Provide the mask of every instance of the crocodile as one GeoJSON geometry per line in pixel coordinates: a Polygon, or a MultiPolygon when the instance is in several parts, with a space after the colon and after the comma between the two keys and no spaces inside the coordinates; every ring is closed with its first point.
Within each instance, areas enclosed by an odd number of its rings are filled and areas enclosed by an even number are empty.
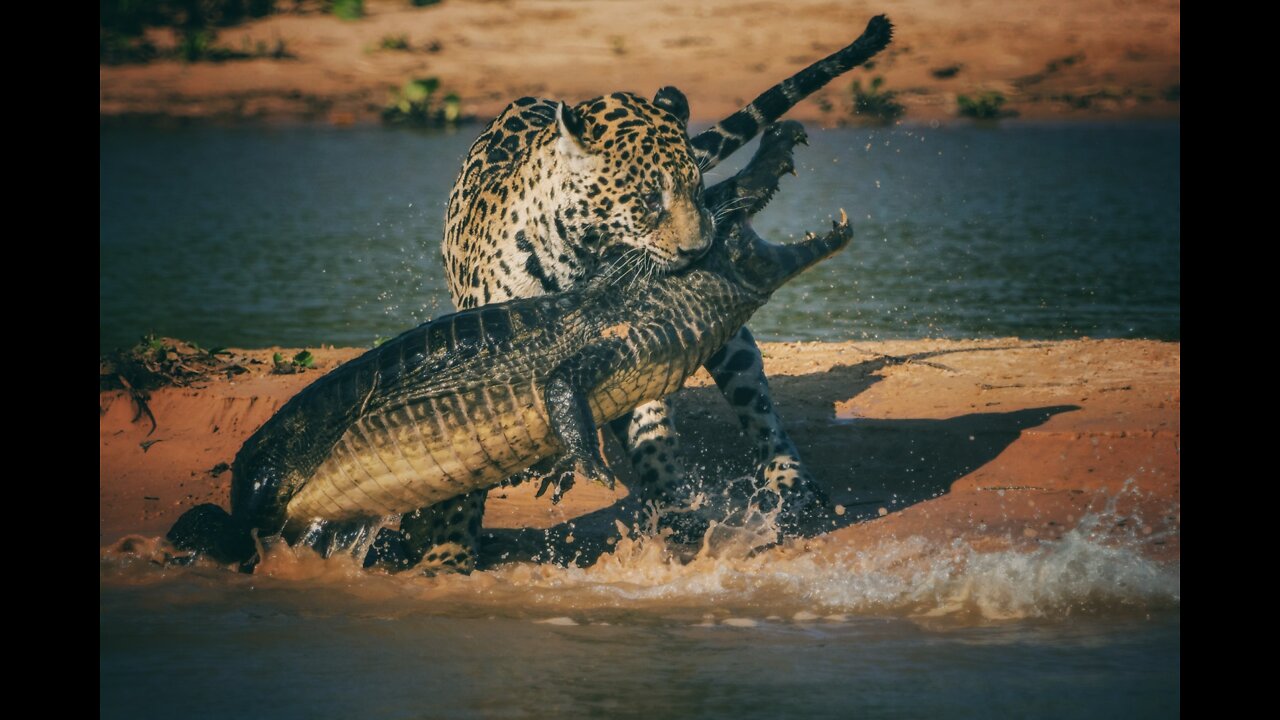
{"type": "Polygon", "coordinates": [[[853,234],[843,211],[828,233],[788,245],[771,244],[754,232],[748,220],[773,197],[780,175],[793,171],[791,147],[806,140],[800,124],[790,121],[769,126],[755,155],[744,170],[706,191],[706,207],[719,210],[715,239],[706,253],[683,271],[659,274],[640,255],[625,251],[606,257],[591,279],[566,292],[478,307],[433,319],[338,367],[297,394],[244,443],[233,463],[230,515],[216,504],[195,507],[179,519],[167,536],[179,548],[203,552],[222,562],[248,562],[259,553],[255,539],[281,535],[287,543],[314,542],[318,527],[348,523],[367,528],[371,521],[425,507],[474,490],[491,487],[539,463],[548,465],[539,494],[554,486],[553,501],[578,477],[614,486],[596,440],[596,428],[641,404],[673,393],[722,346],[785,281],[849,244],[853,234]]]}

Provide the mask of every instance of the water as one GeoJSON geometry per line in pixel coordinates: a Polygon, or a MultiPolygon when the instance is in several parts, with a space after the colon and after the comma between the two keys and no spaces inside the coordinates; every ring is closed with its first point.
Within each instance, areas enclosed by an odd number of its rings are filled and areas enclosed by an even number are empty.
{"type": "MultiPolygon", "coordinates": [[[[1015,125],[995,130],[974,127],[810,130],[811,144],[798,150],[799,177],[784,179],[783,190],[755,226],[775,241],[824,228],[839,207],[849,211],[856,232],[853,247],[783,288],[750,324],[763,339],[832,339],[1019,336],[1028,338],[1099,337],[1180,338],[1180,126],[1176,123],[1113,125],[1015,125]]],[[[104,129],[100,130],[100,343],[103,349],[130,344],[147,331],[194,340],[206,346],[315,346],[322,343],[365,346],[451,309],[438,256],[446,196],[477,126],[444,135],[368,129],[200,127],[168,130],[104,129]]]]}
{"type": "Polygon", "coordinates": [[[660,541],[624,539],[596,565],[584,568],[514,563],[468,577],[430,578],[369,574],[348,563],[277,549],[252,577],[208,567],[162,569],[148,561],[151,541],[135,541],[133,552],[104,552],[100,606],[102,717],[269,717],[273,718],[602,717],[937,717],[1152,718],[1177,716],[1180,702],[1180,571],[1104,539],[1112,522],[1086,527],[1031,551],[978,552],[962,541],[936,548],[910,538],[823,554],[787,547],[754,555],[725,548],[683,564],[669,560],[660,541]]]}
{"type": "MultiPolygon", "coordinates": [[[[102,716],[137,718],[618,718],[937,718],[1035,717],[1040,718],[1177,718],[1179,705],[1179,632],[1176,618],[1160,617],[1127,622],[1090,618],[1067,627],[1038,624],[929,630],[901,620],[770,622],[751,627],[698,627],[674,623],[562,626],[505,618],[452,619],[427,616],[311,615],[260,602],[238,607],[196,605],[103,628],[102,716]],[[139,663],[139,645],[150,650],[139,663]]],[[[120,605],[131,599],[120,595],[107,602],[120,605]]]]}

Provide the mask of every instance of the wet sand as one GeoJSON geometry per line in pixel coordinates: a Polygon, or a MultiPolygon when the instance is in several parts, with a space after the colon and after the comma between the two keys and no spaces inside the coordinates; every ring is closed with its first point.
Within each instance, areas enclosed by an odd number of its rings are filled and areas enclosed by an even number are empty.
{"type": "MultiPolygon", "coordinates": [[[[488,119],[518,96],[535,95],[577,101],[620,89],[650,94],[665,85],[676,85],[689,95],[694,120],[711,121],[727,115],[776,82],[855,39],[873,14],[887,12],[896,25],[895,40],[870,69],[855,72],[865,85],[876,74],[907,108],[908,122],[954,119],[957,95],[997,90],[1009,99],[1008,107],[1031,119],[1178,117],[1180,112],[1180,4],[1176,0],[1033,2],[911,0],[891,3],[802,0],[785,3],[710,0],[694,3],[588,0],[537,2],[488,2],[453,0],[417,10],[401,0],[368,0],[366,18],[347,22],[322,14],[280,15],[221,31],[217,44],[234,50],[282,41],[293,59],[186,64],[175,60],[100,69],[100,112],[103,117],[134,115],[233,120],[320,120],[340,124],[375,121],[391,89],[414,77],[438,77],[443,91],[460,94],[465,112],[488,119]],[[405,38],[409,50],[379,50],[384,38],[405,38]]],[[[798,105],[790,117],[830,125],[851,120],[848,77],[798,105]]],[[[162,49],[173,45],[172,33],[155,32],[152,39],[162,49]]]]}
{"type": "MultiPolygon", "coordinates": [[[[825,557],[892,540],[899,549],[909,539],[923,549],[962,540],[976,552],[1031,549],[1089,523],[1090,536],[1105,543],[1110,537],[1154,561],[1180,560],[1180,343],[1084,339],[1060,342],[995,339],[822,343],[765,343],[763,349],[777,404],[806,460],[837,502],[848,507],[841,528],[775,550],[775,554],[825,557]]],[[[195,387],[154,390],[149,403],[158,425],[136,418],[134,404],[124,392],[100,392],[100,545],[109,545],[126,535],[161,536],[183,510],[202,502],[227,503],[231,473],[220,466],[231,462],[242,441],[298,390],[361,349],[314,349],[319,368],[299,375],[270,375],[271,349],[239,353],[261,362],[233,380],[215,379],[195,387]]],[[[614,492],[580,483],[555,507],[528,485],[494,491],[485,520],[495,547],[519,550],[531,540],[516,528],[551,529],[556,541],[613,523],[624,488],[614,492]]],[[[746,472],[745,445],[732,414],[703,371],[674,397],[689,462],[709,482],[746,472]]],[[[626,463],[614,464],[625,481],[626,463]]]]}

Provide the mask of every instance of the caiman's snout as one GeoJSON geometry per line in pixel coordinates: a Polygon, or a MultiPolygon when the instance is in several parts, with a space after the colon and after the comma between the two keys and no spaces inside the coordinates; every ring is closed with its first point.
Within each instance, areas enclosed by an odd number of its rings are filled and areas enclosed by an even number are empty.
{"type": "Polygon", "coordinates": [[[842,208],[839,221],[833,221],[832,230],[821,236],[809,232],[801,242],[789,245],[784,245],[768,242],[754,235],[745,267],[740,268],[749,281],[763,292],[770,293],[796,275],[847,246],[854,237],[846,214],[842,208]]]}

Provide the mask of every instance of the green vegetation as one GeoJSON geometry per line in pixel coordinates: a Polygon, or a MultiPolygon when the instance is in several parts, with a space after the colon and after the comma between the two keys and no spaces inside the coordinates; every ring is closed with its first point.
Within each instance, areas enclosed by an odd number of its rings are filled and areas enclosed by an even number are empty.
{"type": "Polygon", "coordinates": [[[410,50],[410,44],[407,34],[400,34],[398,35],[389,35],[383,36],[379,42],[379,49],[391,51],[406,51],[410,50]]]}
{"type": "Polygon", "coordinates": [[[244,359],[232,357],[230,353],[221,348],[203,349],[196,343],[147,335],[131,348],[113,351],[100,356],[100,390],[123,390],[131,397],[136,409],[134,423],[145,416],[151,421],[151,433],[156,430],[156,420],[148,405],[151,390],[171,386],[190,386],[220,374],[228,377],[247,372],[244,359]]]}
{"type": "Polygon", "coordinates": [[[251,47],[247,42],[242,50],[214,46],[218,29],[233,26],[250,19],[262,17],[275,12],[275,0],[100,0],[100,62],[106,64],[140,63],[163,57],[176,57],[189,62],[237,60],[259,57],[278,58],[291,57],[281,39],[271,45],[261,41],[251,47]],[[162,53],[146,35],[148,28],[172,28],[178,41],[172,51],[162,53]]]}
{"type": "Polygon", "coordinates": [[[273,372],[277,374],[295,374],[314,367],[315,359],[311,352],[304,350],[294,355],[291,360],[287,361],[281,353],[277,352],[273,353],[273,363],[274,367],[273,372]]]}
{"type": "Polygon", "coordinates": [[[416,7],[425,7],[434,5],[439,4],[442,0],[410,0],[411,4],[416,7]]]}
{"type": "Polygon", "coordinates": [[[175,55],[186,62],[220,62],[258,58],[285,59],[294,57],[288,50],[284,40],[277,38],[273,44],[260,40],[252,44],[247,36],[242,40],[242,49],[238,50],[214,45],[217,35],[212,29],[203,29],[181,37],[175,55]]]}
{"type": "Polygon", "coordinates": [[[1063,103],[1076,110],[1088,110],[1115,104],[1131,98],[1139,102],[1149,102],[1154,98],[1148,93],[1131,89],[1118,90],[1109,88],[1100,89],[1081,93],[1069,92],[1045,94],[1033,93],[1026,95],[1027,100],[1034,102],[1046,101],[1063,103]]]}
{"type": "Polygon", "coordinates": [[[1004,95],[996,91],[986,91],[972,97],[962,94],[957,96],[958,112],[959,116],[982,120],[997,120],[1002,118],[1017,116],[1017,112],[1003,107],[1008,100],[1004,95]]]}
{"type": "Polygon", "coordinates": [[[455,93],[449,93],[437,102],[437,95],[440,88],[440,80],[435,77],[411,79],[399,88],[395,89],[382,113],[383,122],[418,127],[440,127],[456,125],[462,118],[460,97],[455,93]]]}
{"type": "Polygon", "coordinates": [[[883,90],[884,78],[876,75],[871,81],[868,88],[864,89],[859,80],[853,81],[851,89],[854,104],[853,111],[856,117],[867,124],[886,125],[891,124],[905,114],[906,108],[896,100],[897,91],[883,90]]]}
{"type": "Polygon", "coordinates": [[[364,13],[364,0],[332,0],[331,4],[330,11],[335,17],[346,20],[354,20],[363,17],[364,13]]]}

